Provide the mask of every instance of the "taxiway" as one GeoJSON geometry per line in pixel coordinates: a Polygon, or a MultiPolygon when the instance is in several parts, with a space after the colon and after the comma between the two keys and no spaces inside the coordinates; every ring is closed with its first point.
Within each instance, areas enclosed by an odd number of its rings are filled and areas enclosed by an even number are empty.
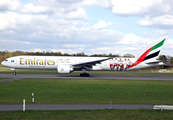
{"type": "Polygon", "coordinates": [[[60,79],[58,78],[65,79],[102,79],[117,80],[153,80],[168,81],[173,81],[173,76],[115,76],[99,75],[92,75],[89,77],[81,77],[78,75],[69,75],[71,74],[65,75],[50,75],[34,74],[18,74],[15,76],[14,76],[11,74],[0,74],[0,78],[4,78],[4,80],[0,80],[6,82],[10,82],[23,79],[26,78],[45,78],[60,79]]]}
{"type": "MultiPolygon", "coordinates": [[[[154,105],[124,105],[126,104],[122,105],[116,105],[118,104],[109,105],[102,105],[104,104],[100,105],[72,105],[68,104],[64,105],[60,105],[54,104],[56,105],[26,105],[25,109],[28,110],[82,110],[86,109],[84,110],[99,109],[113,109],[111,108],[116,109],[153,109],[154,105]]],[[[10,111],[19,110],[23,110],[23,106],[21,105],[0,105],[0,111],[10,111]]]]}

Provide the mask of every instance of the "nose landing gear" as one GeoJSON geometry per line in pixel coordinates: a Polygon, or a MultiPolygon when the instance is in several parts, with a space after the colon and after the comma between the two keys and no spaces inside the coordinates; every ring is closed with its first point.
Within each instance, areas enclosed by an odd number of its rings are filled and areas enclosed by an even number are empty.
{"type": "Polygon", "coordinates": [[[17,74],[14,68],[11,68],[12,71],[13,69],[13,75],[15,76],[17,74]]]}
{"type": "Polygon", "coordinates": [[[13,75],[15,76],[17,74],[14,70],[13,75]]]}

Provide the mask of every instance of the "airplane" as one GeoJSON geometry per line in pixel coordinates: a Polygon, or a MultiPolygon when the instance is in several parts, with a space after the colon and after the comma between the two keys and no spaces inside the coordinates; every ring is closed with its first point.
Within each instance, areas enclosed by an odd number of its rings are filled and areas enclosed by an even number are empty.
{"type": "Polygon", "coordinates": [[[134,58],[128,58],[116,57],[112,58],[108,57],[85,57],[65,56],[19,56],[11,57],[5,60],[1,63],[2,65],[12,69],[14,71],[12,75],[16,75],[16,69],[38,69],[53,70],[57,70],[57,73],[62,74],[66,74],[70,73],[74,71],[81,71],[83,72],[79,75],[82,76],[90,76],[88,72],[89,71],[117,71],[134,70],[139,69],[156,66],[163,65],[165,61],[160,60],[156,60],[166,38],[164,38],[159,42],[151,47],[142,54],[138,59],[134,58]]]}

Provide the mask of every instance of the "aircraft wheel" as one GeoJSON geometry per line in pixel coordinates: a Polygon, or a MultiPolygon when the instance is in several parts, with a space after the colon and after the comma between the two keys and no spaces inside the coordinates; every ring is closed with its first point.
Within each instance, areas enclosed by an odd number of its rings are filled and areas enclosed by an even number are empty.
{"type": "Polygon", "coordinates": [[[16,72],[14,72],[13,74],[15,77],[16,73],[16,72]]]}
{"type": "Polygon", "coordinates": [[[81,78],[83,75],[81,72],[80,74],[81,78]]]}
{"type": "Polygon", "coordinates": [[[89,77],[90,76],[89,73],[80,73],[80,76],[83,77],[89,77]]]}
{"type": "Polygon", "coordinates": [[[86,77],[89,77],[90,76],[89,73],[86,73],[86,77]]]}

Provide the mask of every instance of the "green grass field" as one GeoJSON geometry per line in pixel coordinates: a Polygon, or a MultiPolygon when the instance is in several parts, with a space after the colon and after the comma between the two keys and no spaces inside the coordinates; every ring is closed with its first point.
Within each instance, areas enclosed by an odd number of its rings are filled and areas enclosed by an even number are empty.
{"type": "Polygon", "coordinates": [[[112,100],[113,104],[169,104],[169,105],[173,104],[173,81],[143,81],[109,80],[86,80],[82,79],[77,80],[73,79],[23,79],[13,82],[4,82],[0,81],[0,104],[22,104],[22,100],[26,98],[26,104],[31,104],[31,93],[34,93],[35,97],[35,104],[109,104],[110,100],[112,100]]]}
{"type": "Polygon", "coordinates": [[[115,110],[117,109],[109,110],[105,109],[103,110],[69,110],[45,111],[34,111],[36,110],[30,111],[24,111],[26,112],[18,111],[0,111],[0,119],[3,120],[9,119],[10,120],[33,120],[43,119],[44,120],[172,120],[173,116],[173,111],[164,111],[146,110],[142,109],[136,110],[115,110]]]}

